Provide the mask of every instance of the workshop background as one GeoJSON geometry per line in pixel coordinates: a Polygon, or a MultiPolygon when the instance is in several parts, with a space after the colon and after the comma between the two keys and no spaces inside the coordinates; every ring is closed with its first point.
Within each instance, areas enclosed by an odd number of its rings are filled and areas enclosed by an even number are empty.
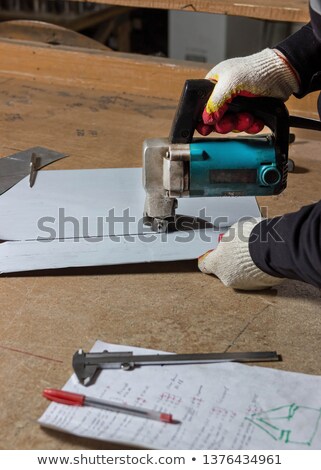
{"type": "Polygon", "coordinates": [[[208,63],[216,63],[227,58],[254,53],[265,47],[271,46],[297,30],[301,25],[291,22],[261,20],[243,17],[201,13],[125,7],[88,2],[82,2],[55,0],[0,0],[0,36],[16,38],[23,34],[35,39],[59,45],[58,33],[49,36],[48,31],[41,36],[32,21],[41,21],[60,26],[84,35],[115,51],[135,53],[208,63]]]}
{"type": "MultiPolygon", "coordinates": [[[[205,75],[211,64],[239,54],[249,54],[276,43],[299,27],[294,21],[308,22],[307,0],[235,2],[231,0],[203,2],[210,12],[220,3],[228,14],[184,12],[106,5],[102,3],[32,0],[0,0],[0,74],[1,158],[40,145],[70,155],[54,164],[47,170],[66,170],[141,167],[141,147],[144,139],[168,135],[184,80],[205,75]]],[[[62,388],[72,373],[71,357],[81,347],[87,352],[97,339],[112,343],[183,353],[193,352],[277,350],[284,360],[268,367],[320,376],[321,341],[320,290],[298,281],[287,281],[272,290],[253,292],[238,292],[224,287],[219,280],[199,272],[196,259],[184,262],[150,263],[17,273],[1,276],[0,289],[1,304],[0,331],[1,370],[0,449],[123,449],[120,445],[80,438],[41,428],[37,421],[49,404],[41,395],[45,387],[62,388]]],[[[293,211],[320,199],[320,133],[295,130],[296,139],[289,151],[296,165],[295,172],[289,174],[288,189],[279,196],[259,198],[260,207],[271,217],[293,211]]],[[[292,114],[317,118],[317,94],[313,93],[301,100],[291,98],[287,104],[292,114]]],[[[172,8],[179,3],[169,0],[172,8]]]]}

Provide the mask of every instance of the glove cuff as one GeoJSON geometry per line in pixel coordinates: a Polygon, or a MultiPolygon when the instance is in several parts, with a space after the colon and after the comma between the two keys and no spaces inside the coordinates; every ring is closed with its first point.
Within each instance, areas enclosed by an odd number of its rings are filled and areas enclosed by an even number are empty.
{"type": "MultiPolygon", "coordinates": [[[[255,226],[264,219],[254,219],[244,222],[242,230],[242,234],[239,238],[237,235],[237,251],[235,255],[237,260],[237,263],[242,266],[242,274],[238,273],[238,279],[233,279],[232,275],[229,280],[231,282],[230,286],[237,289],[256,290],[274,286],[280,283],[283,279],[269,275],[257,267],[252,258],[249,249],[249,241],[251,233],[255,226]]],[[[224,237],[222,239],[223,242],[224,237]]]]}
{"type": "Polygon", "coordinates": [[[258,268],[253,261],[249,249],[249,238],[254,227],[264,219],[259,218],[255,219],[254,218],[243,221],[240,221],[232,226],[222,238],[216,250],[199,260],[199,269],[203,272],[209,274],[215,274],[226,286],[242,290],[258,290],[270,287],[279,284],[283,279],[269,275],[258,268]]]}
{"type": "Polygon", "coordinates": [[[278,90],[279,96],[274,96],[286,100],[287,100],[290,95],[299,91],[300,80],[296,71],[283,55],[278,51],[268,48],[253,56],[253,60],[255,56],[257,56],[258,64],[264,76],[271,81],[271,90],[278,90]]]}

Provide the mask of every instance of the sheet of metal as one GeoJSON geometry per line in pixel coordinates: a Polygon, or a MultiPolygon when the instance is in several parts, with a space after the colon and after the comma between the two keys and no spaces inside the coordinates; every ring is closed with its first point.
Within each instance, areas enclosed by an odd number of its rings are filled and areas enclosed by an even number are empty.
{"type": "Polygon", "coordinates": [[[42,147],[34,147],[0,159],[0,195],[7,191],[28,175],[30,175],[29,182],[30,186],[34,185],[36,177],[36,172],[47,165],[67,156],[67,155],[42,147]]]}

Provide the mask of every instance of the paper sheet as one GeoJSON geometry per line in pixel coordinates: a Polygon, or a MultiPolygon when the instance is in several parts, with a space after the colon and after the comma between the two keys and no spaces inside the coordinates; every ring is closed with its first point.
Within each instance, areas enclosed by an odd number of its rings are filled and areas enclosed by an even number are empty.
{"type": "MultiPolygon", "coordinates": [[[[146,448],[165,449],[214,449],[321,449],[321,399],[320,395],[321,377],[281,371],[264,367],[250,366],[234,363],[218,363],[205,365],[146,366],[127,372],[118,369],[101,371],[94,385],[86,387],[79,384],[74,374],[63,389],[92,396],[171,413],[182,424],[166,424],[124,414],[86,407],[80,408],[51,403],[39,421],[41,425],[81,436],[146,448]]],[[[92,351],[132,351],[142,354],[152,351],[128,346],[112,345],[97,341],[92,351]]]]}
{"type": "Polygon", "coordinates": [[[0,240],[10,240],[0,245],[0,271],[4,273],[44,269],[86,266],[94,266],[194,259],[211,249],[216,248],[218,235],[241,217],[260,217],[260,212],[254,197],[231,198],[180,198],[177,213],[189,216],[205,218],[217,228],[158,235],[144,225],[142,219],[145,195],[142,183],[142,170],[138,168],[130,169],[119,169],[42,171],[37,174],[36,184],[31,189],[27,177],[0,197],[0,240]]]}

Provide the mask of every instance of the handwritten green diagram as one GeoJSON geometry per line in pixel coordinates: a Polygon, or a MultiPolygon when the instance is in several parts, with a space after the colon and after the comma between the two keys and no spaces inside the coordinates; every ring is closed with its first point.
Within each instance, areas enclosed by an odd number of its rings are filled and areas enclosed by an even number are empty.
{"type": "Polygon", "coordinates": [[[292,404],[270,409],[262,412],[254,413],[249,417],[244,418],[250,421],[256,426],[268,434],[273,439],[287,443],[298,444],[307,446],[311,446],[314,438],[318,430],[321,414],[321,408],[315,408],[298,405],[292,402],[292,404]]]}

